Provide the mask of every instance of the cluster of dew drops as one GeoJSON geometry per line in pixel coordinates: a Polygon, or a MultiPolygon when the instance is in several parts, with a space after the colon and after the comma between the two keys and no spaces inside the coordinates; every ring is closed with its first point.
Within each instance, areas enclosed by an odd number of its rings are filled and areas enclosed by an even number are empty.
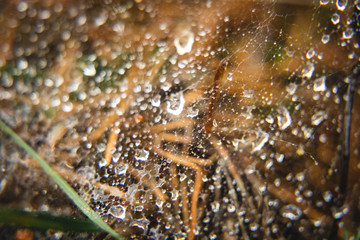
{"type": "MultiPolygon", "coordinates": [[[[101,90],[96,87],[87,91],[81,90],[82,79],[86,77],[95,79],[95,82],[100,83],[115,76],[122,76],[131,67],[134,57],[130,56],[127,62],[115,72],[108,70],[98,72],[95,63],[98,57],[91,53],[81,71],[76,75],[67,89],[68,93],[78,91],[77,100],[84,101],[100,94],[101,90]]],[[[65,113],[73,111],[74,107],[68,94],[59,96],[56,89],[64,83],[63,77],[57,74],[44,78],[42,84],[50,90],[51,100],[42,107],[49,108],[59,107],[65,113]]],[[[31,35],[30,42],[38,42],[39,44],[36,49],[44,49],[48,46],[46,40],[40,41],[37,35],[46,30],[43,22],[51,18],[51,12],[45,9],[41,10],[30,8],[27,2],[22,1],[16,6],[20,14],[24,13],[33,17],[37,16],[40,22],[36,28],[36,34],[31,35]]],[[[203,31],[196,34],[186,28],[173,42],[178,56],[191,52],[193,44],[196,39],[197,35],[204,36],[203,31]]],[[[18,47],[16,54],[16,72],[19,76],[25,73],[36,76],[36,67],[32,66],[25,58],[35,50],[18,47]]],[[[185,103],[183,91],[170,94],[166,101],[166,112],[172,116],[180,116],[185,109],[185,103]]],[[[88,16],[74,9],[69,12],[75,20],[76,25],[80,28],[90,21],[99,27],[105,24],[109,17],[105,11],[100,12],[96,17],[90,20],[88,16]]],[[[330,93],[337,94],[337,88],[335,87],[329,91],[326,85],[326,76],[324,75],[314,80],[313,87],[314,94],[312,99],[317,100],[324,95],[330,97],[330,93]]],[[[309,79],[313,77],[315,66],[312,59],[317,57],[321,60],[321,54],[317,54],[313,47],[306,52],[307,63],[301,73],[303,78],[309,79]]],[[[285,130],[293,123],[290,114],[286,108],[281,108],[277,117],[277,123],[280,130],[285,130]]],[[[290,204],[281,209],[282,216],[291,220],[298,220],[302,214],[300,209],[294,205],[290,204]]],[[[336,0],[337,11],[330,17],[333,25],[339,25],[341,18],[340,12],[344,11],[348,4],[349,0],[336,0]]],[[[126,217],[126,207],[119,204],[110,206],[105,212],[123,221],[126,217]]],[[[345,21],[346,26],[342,33],[342,46],[346,46],[355,34],[350,21],[345,21]]],[[[310,117],[312,126],[318,126],[328,117],[325,111],[319,110],[310,117]]],[[[123,94],[126,90],[126,84],[119,86],[120,96],[112,99],[108,107],[115,109],[121,99],[125,99],[127,95],[123,94]]],[[[149,150],[137,148],[134,157],[136,161],[143,162],[149,160],[149,150]]],[[[134,94],[140,94],[145,93],[150,94],[153,89],[152,84],[145,84],[134,88],[134,94]]],[[[135,226],[145,230],[150,222],[144,217],[132,221],[131,226],[135,226]]],[[[259,151],[269,140],[268,135],[263,134],[261,139],[253,146],[253,151],[259,151]]],[[[151,108],[158,108],[161,104],[161,95],[154,95],[150,100],[151,108]]],[[[83,172],[86,179],[96,178],[93,169],[84,167],[78,170],[83,172]]],[[[72,32],[66,28],[59,34],[63,41],[71,40],[72,32]]],[[[8,88],[14,83],[11,75],[3,75],[2,84],[8,88]]],[[[164,76],[160,76],[161,89],[166,92],[171,86],[164,76]]],[[[286,87],[286,91],[296,100],[296,84],[291,84],[286,87]]],[[[31,92],[30,97],[35,105],[40,103],[41,95],[37,92],[31,92]]],[[[187,108],[187,117],[194,118],[198,115],[199,110],[195,108],[187,108]]],[[[325,31],[321,38],[322,44],[329,44],[332,34],[325,31]]],[[[45,70],[47,66],[47,58],[41,57],[36,65],[45,70]]],[[[117,174],[123,176],[126,172],[129,165],[126,164],[118,167],[117,174]]],[[[125,27],[123,23],[119,22],[114,24],[113,29],[121,33],[125,27]]],[[[323,197],[325,202],[331,201],[332,195],[330,191],[325,191],[323,197]]],[[[177,63],[177,69],[183,69],[188,63],[185,59],[177,63]]],[[[54,12],[59,14],[64,10],[60,3],[55,5],[54,12]]],[[[105,144],[97,144],[97,150],[102,154],[105,150],[105,144]]],[[[0,99],[11,98],[10,92],[4,92],[0,99]]],[[[258,231],[259,225],[254,224],[249,226],[251,231],[258,231]]],[[[326,142],[326,134],[319,135],[320,142],[326,142]]],[[[144,62],[138,61],[134,63],[140,68],[144,68],[144,62]]],[[[328,5],[331,0],[320,0],[320,5],[328,5]]],[[[212,204],[212,210],[217,211],[219,207],[217,202],[212,204]]],[[[311,138],[311,131],[304,131],[305,138],[311,138]]],[[[98,167],[102,168],[107,164],[103,161],[98,161],[98,167]]],[[[138,103],[140,111],[146,111],[146,106],[138,103]]],[[[100,193],[93,193],[91,197],[101,199],[100,193]]],[[[354,6],[360,10],[360,1],[356,0],[354,6]]],[[[227,211],[234,212],[234,207],[230,203],[227,211]]],[[[25,86],[16,86],[22,92],[26,92],[25,86]]],[[[269,123],[276,121],[270,116],[265,120],[269,123]]],[[[161,121],[159,114],[153,121],[157,123],[161,121]]],[[[347,56],[351,59],[355,57],[355,53],[351,53],[347,56]]],[[[87,39],[85,35],[79,38],[86,43],[87,39]]],[[[174,65],[178,60],[174,58],[169,60],[174,65]]],[[[335,98],[335,103],[340,103],[341,99],[335,98]]],[[[136,99],[141,103],[147,99],[136,99]]],[[[92,148],[90,142],[86,148],[92,148]]],[[[115,153],[113,159],[119,159],[115,153]]],[[[139,187],[134,185],[134,192],[139,187]]],[[[160,24],[160,28],[167,28],[160,24]]],[[[301,175],[296,177],[301,180],[301,175]]],[[[228,78],[232,77],[230,72],[228,78]]],[[[282,157],[278,156],[280,162],[282,157]]],[[[99,64],[107,65],[100,62],[99,64]]],[[[99,103],[104,105],[107,103],[99,103]]]]}

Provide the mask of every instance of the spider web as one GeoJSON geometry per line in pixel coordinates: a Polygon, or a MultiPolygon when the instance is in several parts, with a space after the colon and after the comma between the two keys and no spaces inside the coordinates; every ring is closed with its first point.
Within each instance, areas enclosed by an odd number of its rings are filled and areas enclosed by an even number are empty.
{"type": "MultiPolygon", "coordinates": [[[[358,6],[347,1],[307,1],[300,4],[295,1],[229,1],[104,1],[46,4],[41,1],[8,4],[9,9],[16,10],[17,25],[2,10],[5,36],[1,42],[1,92],[2,106],[1,117],[27,136],[37,136],[29,140],[42,154],[47,154],[59,171],[74,185],[85,200],[119,232],[132,238],[162,239],[203,237],[212,239],[309,238],[318,237],[341,236],[343,229],[354,233],[358,224],[352,220],[358,211],[358,164],[356,160],[359,150],[358,121],[351,122],[351,101],[356,106],[359,94],[355,67],[358,63],[358,41],[354,27],[358,6]],[[206,119],[213,124],[210,132],[204,128],[206,119]],[[33,132],[29,134],[24,126],[33,126],[33,132]],[[18,105],[27,107],[16,111],[18,105]]],[[[1,176],[6,181],[13,178],[17,168],[13,166],[16,153],[6,150],[2,155],[9,171],[1,176]]],[[[358,112],[353,108],[354,119],[358,119],[358,112]]],[[[47,205],[46,200],[40,200],[39,206],[47,205]]],[[[18,166],[32,165],[26,161],[18,166]]],[[[27,198],[35,197],[28,193],[27,198]]]]}

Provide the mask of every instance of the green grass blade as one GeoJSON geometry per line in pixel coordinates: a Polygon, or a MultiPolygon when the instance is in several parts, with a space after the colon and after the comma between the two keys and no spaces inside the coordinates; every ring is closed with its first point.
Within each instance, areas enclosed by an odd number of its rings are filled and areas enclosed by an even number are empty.
{"type": "Polygon", "coordinates": [[[14,132],[0,119],[0,129],[10,136],[20,147],[24,149],[27,154],[28,154],[37,161],[47,175],[49,175],[62,190],[74,203],[87,217],[105,231],[109,233],[113,236],[119,239],[125,239],[119,235],[92,210],[91,208],[76,192],[52,167],[41,157],[26,143],[14,132]]]}
{"type": "Polygon", "coordinates": [[[98,232],[102,230],[91,221],[83,219],[76,219],[71,217],[63,216],[58,216],[47,213],[32,212],[24,211],[19,209],[15,209],[4,207],[0,207],[0,224],[20,226],[37,230],[45,230],[52,229],[65,232],[98,232]]]}

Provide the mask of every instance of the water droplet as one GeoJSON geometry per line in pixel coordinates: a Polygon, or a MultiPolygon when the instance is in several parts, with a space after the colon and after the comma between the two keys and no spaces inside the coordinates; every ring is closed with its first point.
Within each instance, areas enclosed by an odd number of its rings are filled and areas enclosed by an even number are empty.
{"type": "Polygon", "coordinates": [[[314,48],[311,48],[311,50],[310,48],[306,54],[306,58],[308,59],[312,59],[310,58],[314,57],[316,52],[315,52],[314,48]]]}
{"type": "Polygon", "coordinates": [[[295,92],[297,88],[297,84],[291,83],[290,84],[286,86],[286,91],[291,95],[293,95],[295,92]]]}
{"type": "Polygon", "coordinates": [[[273,161],[271,160],[267,160],[269,161],[266,161],[265,165],[266,169],[270,169],[273,165],[273,161]]]}
{"type": "Polygon", "coordinates": [[[285,130],[286,128],[290,126],[292,120],[289,112],[285,107],[281,106],[278,110],[278,114],[279,113],[277,117],[279,127],[281,130],[285,130]]]}
{"type": "Polygon", "coordinates": [[[320,111],[316,112],[311,118],[311,122],[313,126],[314,125],[316,126],[320,124],[323,120],[327,118],[327,115],[325,111],[320,111]]]}
{"type": "Polygon", "coordinates": [[[259,224],[257,223],[251,223],[250,226],[250,230],[253,231],[257,231],[259,227],[259,224]]]}
{"type": "Polygon", "coordinates": [[[273,124],[274,123],[274,119],[271,115],[267,115],[265,119],[265,121],[269,123],[269,124],[273,124]]]}
{"type": "Polygon", "coordinates": [[[188,110],[187,113],[187,117],[193,118],[197,116],[198,116],[199,110],[199,108],[195,107],[191,107],[186,110],[188,110]]]}
{"type": "Polygon", "coordinates": [[[136,149],[135,152],[135,159],[141,161],[146,161],[148,159],[149,153],[149,152],[143,149],[136,149]]]}
{"type": "Polygon", "coordinates": [[[40,20],[45,20],[49,18],[51,16],[50,11],[49,11],[45,9],[40,11],[39,10],[38,17],[40,20]]]}
{"type": "Polygon", "coordinates": [[[276,153],[275,155],[275,159],[278,160],[276,161],[280,163],[283,162],[284,158],[284,154],[282,154],[276,153]]]}
{"type": "Polygon", "coordinates": [[[326,143],[327,141],[327,139],[326,134],[321,134],[319,137],[319,141],[322,143],[326,143]]]}
{"type": "Polygon", "coordinates": [[[185,53],[189,53],[192,49],[192,48],[194,41],[194,35],[192,31],[188,30],[185,30],[177,36],[174,40],[174,44],[179,55],[184,55],[185,53]]]}
{"type": "Polygon", "coordinates": [[[95,26],[100,26],[104,24],[107,20],[108,18],[108,14],[106,12],[102,12],[99,16],[95,18],[94,22],[95,26]]]}
{"type": "Polygon", "coordinates": [[[154,96],[151,100],[151,105],[154,107],[159,107],[161,102],[161,96],[158,94],[154,96]]]}
{"type": "Polygon", "coordinates": [[[132,221],[130,225],[130,227],[137,227],[143,230],[143,231],[147,231],[148,226],[150,223],[150,221],[144,217],[140,219],[132,220],[132,221]]]}
{"type": "Polygon", "coordinates": [[[94,76],[96,75],[96,70],[94,65],[93,64],[89,64],[91,65],[87,65],[83,70],[83,74],[86,76],[91,76],[89,77],[94,76]]]}
{"type": "Polygon", "coordinates": [[[278,178],[277,177],[274,181],[274,185],[277,187],[279,187],[281,184],[281,180],[278,178]]]}
{"type": "Polygon", "coordinates": [[[218,212],[220,208],[220,204],[216,201],[216,202],[211,203],[211,207],[214,213],[218,212]]]}
{"type": "Polygon", "coordinates": [[[269,138],[269,134],[265,133],[262,133],[262,135],[259,140],[255,143],[252,145],[254,145],[252,151],[253,152],[261,150],[264,145],[268,142],[269,138]]]}
{"type": "Polygon", "coordinates": [[[17,10],[20,12],[24,12],[28,9],[28,5],[25,1],[21,1],[17,6],[17,10]]]}
{"type": "Polygon", "coordinates": [[[50,99],[50,105],[51,107],[55,107],[60,106],[61,102],[61,100],[57,97],[53,97],[55,98],[50,99]]]}
{"type": "Polygon", "coordinates": [[[346,7],[347,5],[347,0],[337,0],[336,3],[337,8],[339,11],[343,11],[346,7]]]}
{"type": "Polygon", "coordinates": [[[331,1],[329,0],[320,0],[320,4],[322,5],[326,5],[331,1]]]}
{"type": "Polygon", "coordinates": [[[301,209],[297,207],[297,206],[293,204],[291,204],[284,206],[280,211],[282,216],[291,220],[295,220],[293,221],[300,219],[302,213],[301,209]]]}
{"type": "Polygon", "coordinates": [[[110,213],[108,214],[110,214],[116,218],[123,220],[125,219],[126,213],[126,208],[122,207],[124,206],[119,205],[117,206],[111,206],[108,212],[110,213]]]}
{"type": "Polygon", "coordinates": [[[80,15],[77,19],[77,24],[80,26],[85,24],[87,20],[87,19],[86,15],[80,15]]]}
{"type": "Polygon", "coordinates": [[[117,167],[117,175],[122,176],[120,175],[125,175],[127,171],[129,166],[127,165],[129,164],[124,164],[117,167]]]}
{"type": "Polygon", "coordinates": [[[28,63],[25,59],[21,59],[17,61],[17,69],[22,70],[26,70],[24,69],[28,68],[28,63]]]}
{"type": "Polygon", "coordinates": [[[71,102],[67,102],[63,104],[62,105],[61,107],[63,112],[71,112],[73,109],[73,104],[71,102]]]}
{"type": "Polygon", "coordinates": [[[343,217],[344,213],[339,209],[337,209],[334,207],[332,207],[331,210],[332,214],[335,219],[339,219],[343,217]]]}
{"type": "Polygon", "coordinates": [[[354,3],[358,11],[359,9],[360,11],[360,0],[355,0],[355,3],[354,3]]]}
{"type": "Polygon", "coordinates": [[[340,15],[338,13],[334,13],[332,16],[331,20],[334,25],[338,24],[340,21],[340,15]]]}
{"type": "Polygon", "coordinates": [[[321,40],[323,44],[327,44],[330,40],[330,35],[328,34],[323,34],[322,39],[321,40]]]}
{"type": "Polygon", "coordinates": [[[306,66],[303,68],[302,73],[302,77],[310,79],[311,78],[313,73],[315,69],[315,67],[313,63],[311,62],[307,62],[306,66]]]}
{"type": "Polygon", "coordinates": [[[165,83],[161,85],[161,89],[166,92],[169,91],[170,87],[171,89],[171,83],[165,82],[165,83]]]}
{"type": "Polygon", "coordinates": [[[351,39],[353,37],[354,33],[352,29],[351,28],[347,28],[344,32],[343,30],[343,38],[346,39],[351,39]]]}
{"type": "Polygon", "coordinates": [[[318,78],[314,81],[313,90],[317,92],[321,91],[321,92],[326,90],[326,76],[321,76],[323,77],[318,78]]]}
{"type": "Polygon", "coordinates": [[[180,115],[182,112],[184,108],[185,100],[182,92],[177,92],[179,93],[175,93],[171,94],[167,102],[167,106],[166,108],[167,112],[168,112],[173,115],[180,115]]]}
{"type": "Polygon", "coordinates": [[[188,60],[186,59],[181,60],[179,63],[178,61],[178,65],[179,69],[181,69],[185,68],[188,63],[188,60]]]}
{"type": "Polygon", "coordinates": [[[296,177],[296,180],[300,182],[303,181],[304,181],[305,177],[305,176],[304,172],[299,172],[301,173],[296,174],[295,179],[296,177]]]}
{"type": "Polygon", "coordinates": [[[267,188],[265,184],[260,184],[262,185],[259,185],[258,189],[260,193],[264,194],[266,192],[267,188]]]}
{"type": "Polygon", "coordinates": [[[228,212],[232,213],[235,212],[236,209],[234,205],[233,204],[229,204],[227,208],[228,212]]]}
{"type": "Polygon", "coordinates": [[[327,202],[330,202],[331,201],[333,196],[331,192],[330,191],[326,191],[321,195],[323,195],[323,199],[327,202]]]}
{"type": "Polygon", "coordinates": [[[105,159],[101,159],[98,163],[99,168],[101,168],[107,166],[107,161],[105,159]]]}

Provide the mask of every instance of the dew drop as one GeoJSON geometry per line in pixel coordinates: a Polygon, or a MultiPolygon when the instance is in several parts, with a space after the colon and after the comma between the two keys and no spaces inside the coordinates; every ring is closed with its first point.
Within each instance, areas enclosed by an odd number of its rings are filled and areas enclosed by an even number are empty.
{"type": "Polygon", "coordinates": [[[351,39],[353,37],[354,33],[352,29],[351,28],[347,28],[344,32],[343,30],[343,38],[346,39],[351,39]]]}
{"type": "Polygon", "coordinates": [[[291,83],[290,84],[286,86],[286,91],[291,95],[293,95],[295,92],[297,88],[297,84],[291,83]]]}
{"type": "Polygon", "coordinates": [[[334,13],[332,16],[331,20],[334,25],[337,25],[340,21],[340,15],[338,13],[334,13]]]}
{"type": "Polygon", "coordinates": [[[249,225],[251,231],[257,231],[259,227],[259,224],[255,223],[251,223],[250,226],[249,225]]]}
{"type": "Polygon", "coordinates": [[[143,218],[135,220],[132,220],[131,225],[130,223],[130,227],[137,227],[143,230],[144,231],[146,231],[148,226],[150,223],[150,221],[144,217],[143,218]]]}
{"type": "Polygon", "coordinates": [[[311,118],[311,121],[312,125],[316,126],[320,124],[327,116],[325,111],[320,111],[316,112],[311,118]]]}
{"type": "Polygon", "coordinates": [[[217,202],[213,202],[212,204],[211,202],[211,207],[214,213],[218,212],[220,208],[220,204],[217,202]]]}
{"type": "Polygon", "coordinates": [[[46,10],[43,10],[39,11],[38,16],[38,18],[42,20],[46,20],[47,19],[51,16],[50,11],[49,11],[45,9],[46,10]]]}
{"type": "Polygon", "coordinates": [[[122,207],[124,206],[119,205],[118,206],[114,206],[110,207],[109,211],[109,215],[110,214],[116,218],[123,220],[125,219],[126,213],[126,208],[122,207]]]}
{"type": "Polygon", "coordinates": [[[322,39],[321,40],[323,44],[327,44],[330,40],[330,35],[328,34],[323,34],[322,39]]]}
{"type": "Polygon", "coordinates": [[[346,7],[347,5],[347,0],[337,0],[336,3],[337,8],[339,11],[343,11],[346,7]]]}
{"type": "Polygon", "coordinates": [[[189,109],[188,107],[187,116],[188,117],[193,118],[198,116],[199,112],[199,108],[195,107],[190,107],[189,109]]]}
{"type": "Polygon", "coordinates": [[[159,107],[161,102],[161,96],[158,94],[154,96],[151,100],[151,105],[154,107],[159,107]]]}
{"type": "Polygon", "coordinates": [[[100,26],[104,24],[107,20],[108,19],[108,15],[107,14],[103,12],[104,13],[102,13],[97,17],[95,18],[94,23],[96,26],[100,26]]]}
{"type": "Polygon", "coordinates": [[[28,62],[24,59],[20,59],[19,61],[18,59],[17,65],[17,69],[22,70],[26,70],[24,69],[28,68],[28,62]]]}
{"type": "Polygon", "coordinates": [[[98,163],[99,168],[105,167],[107,164],[106,160],[105,159],[101,159],[98,163]]]}
{"type": "Polygon", "coordinates": [[[235,212],[236,209],[234,205],[233,204],[229,204],[227,208],[228,212],[232,213],[235,212]]]}
{"type": "Polygon", "coordinates": [[[269,124],[273,124],[274,123],[274,119],[271,115],[267,115],[267,118],[266,116],[265,121],[269,123],[269,124]]]}
{"type": "Polygon", "coordinates": [[[268,142],[269,138],[269,134],[265,133],[263,133],[259,140],[254,144],[252,145],[254,145],[252,151],[253,152],[261,150],[264,145],[268,142]]]}
{"type": "Polygon", "coordinates": [[[321,76],[323,77],[318,78],[314,81],[313,90],[316,92],[321,92],[326,90],[326,76],[321,76]]]}
{"type": "Polygon", "coordinates": [[[319,141],[322,143],[326,143],[327,142],[327,138],[325,134],[321,134],[319,137],[319,141]]]}
{"type": "Polygon", "coordinates": [[[344,214],[343,211],[339,210],[334,207],[332,208],[331,209],[332,214],[335,219],[339,219],[342,218],[344,214]]]}
{"type": "Polygon", "coordinates": [[[304,172],[299,172],[301,173],[296,174],[295,179],[296,177],[296,180],[300,182],[303,181],[304,181],[305,177],[305,176],[304,172]]]}
{"type": "Polygon", "coordinates": [[[89,64],[91,65],[87,65],[83,70],[83,74],[86,76],[90,76],[91,77],[96,75],[96,70],[94,65],[93,64],[89,64]]]}
{"type": "Polygon", "coordinates": [[[136,149],[135,152],[135,159],[141,161],[146,161],[148,159],[149,153],[149,152],[143,149],[136,149]]]}
{"type": "Polygon", "coordinates": [[[266,161],[265,165],[266,169],[270,169],[273,165],[273,161],[271,160],[267,160],[269,161],[266,161]]]}
{"type": "Polygon", "coordinates": [[[25,1],[21,1],[17,6],[17,10],[20,12],[24,12],[28,9],[28,5],[25,1]]]}
{"type": "Polygon", "coordinates": [[[282,154],[276,153],[275,158],[277,161],[278,162],[280,163],[283,162],[284,158],[284,154],[282,154]]]}
{"type": "Polygon", "coordinates": [[[321,195],[323,195],[323,199],[327,202],[330,202],[331,201],[333,196],[331,192],[330,191],[326,191],[321,195]]]}
{"type": "Polygon", "coordinates": [[[73,109],[73,104],[71,102],[67,102],[61,105],[63,106],[61,107],[63,112],[71,112],[73,109]]]}
{"type": "Polygon", "coordinates": [[[120,175],[125,175],[127,171],[129,166],[127,165],[129,164],[123,164],[125,165],[120,165],[117,169],[117,173],[120,177],[120,175]]]}
{"type": "Polygon", "coordinates": [[[282,107],[279,108],[278,113],[279,113],[277,117],[279,127],[281,130],[285,130],[286,128],[290,126],[292,120],[289,112],[286,108],[282,106],[282,107]]]}
{"type": "Polygon", "coordinates": [[[331,1],[329,0],[320,0],[320,4],[322,5],[326,5],[331,1]]]}
{"type": "Polygon", "coordinates": [[[312,59],[310,58],[314,57],[316,52],[315,52],[314,48],[311,48],[311,50],[310,48],[306,54],[306,58],[308,59],[312,59]]]}
{"type": "Polygon", "coordinates": [[[360,0],[355,0],[355,3],[354,3],[358,11],[359,9],[360,11],[360,0]]]}
{"type": "Polygon", "coordinates": [[[309,61],[303,69],[302,72],[302,77],[309,79],[311,78],[313,73],[315,69],[315,67],[313,63],[310,62],[309,61]]]}
{"type": "Polygon", "coordinates": [[[86,15],[80,15],[77,19],[77,24],[81,26],[82,25],[84,25],[86,23],[87,19],[86,15]]]}
{"type": "Polygon", "coordinates": [[[297,207],[297,206],[293,204],[288,204],[290,205],[287,205],[280,209],[282,210],[280,211],[282,216],[291,220],[295,220],[293,221],[300,219],[302,213],[301,209],[297,207]]]}
{"type": "Polygon", "coordinates": [[[185,100],[182,92],[177,92],[179,93],[174,93],[170,95],[170,97],[167,102],[167,106],[166,108],[167,112],[173,115],[177,115],[176,116],[181,114],[184,108],[185,100]]]}
{"type": "Polygon", "coordinates": [[[190,52],[192,49],[192,48],[194,41],[194,35],[192,31],[188,30],[185,30],[177,36],[174,40],[174,44],[179,55],[183,55],[190,52]]]}

